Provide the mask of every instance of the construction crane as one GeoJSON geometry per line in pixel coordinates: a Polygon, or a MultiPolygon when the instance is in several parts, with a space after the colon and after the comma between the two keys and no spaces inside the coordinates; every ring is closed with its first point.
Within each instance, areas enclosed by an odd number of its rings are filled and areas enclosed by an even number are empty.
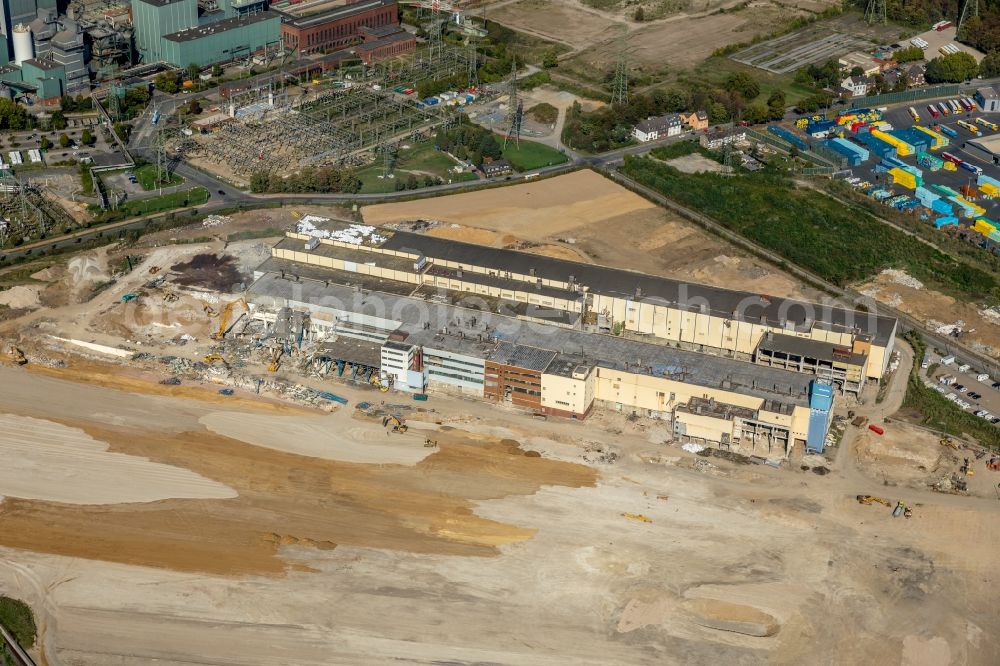
{"type": "Polygon", "coordinates": [[[227,332],[230,319],[231,319],[234,307],[238,304],[242,305],[248,312],[250,310],[245,298],[241,298],[231,302],[224,308],[220,318],[220,323],[218,331],[210,336],[214,340],[222,340],[227,332]]]}
{"type": "Polygon", "coordinates": [[[400,418],[394,415],[389,415],[383,418],[383,427],[386,427],[392,423],[392,431],[397,432],[401,434],[407,432],[408,428],[402,421],[400,418]]]}

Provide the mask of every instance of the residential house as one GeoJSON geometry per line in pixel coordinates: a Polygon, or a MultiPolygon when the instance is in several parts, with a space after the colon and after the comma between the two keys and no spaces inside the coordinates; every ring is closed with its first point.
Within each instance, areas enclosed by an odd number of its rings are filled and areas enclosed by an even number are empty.
{"type": "Polygon", "coordinates": [[[483,172],[488,178],[503,176],[510,174],[513,170],[511,163],[504,159],[498,159],[480,165],[483,172]]]}
{"type": "Polygon", "coordinates": [[[914,63],[904,70],[910,87],[925,86],[924,70],[924,66],[914,63]]]}
{"type": "Polygon", "coordinates": [[[653,141],[662,138],[679,135],[682,130],[682,122],[680,114],[668,114],[661,116],[648,118],[634,126],[633,135],[638,141],[643,142],[653,141]]]}
{"type": "Polygon", "coordinates": [[[722,130],[706,134],[702,134],[699,139],[700,144],[705,148],[711,150],[716,150],[728,144],[733,144],[747,141],[747,128],[741,127],[736,127],[728,130],[722,130]]]}
{"type": "Polygon", "coordinates": [[[853,97],[858,97],[865,96],[874,83],[873,79],[867,76],[849,76],[841,82],[840,89],[846,96],[853,97]]]}
{"type": "Polygon", "coordinates": [[[706,111],[696,111],[687,115],[681,114],[682,123],[691,129],[697,131],[706,130],[709,126],[708,117],[706,111]]]}

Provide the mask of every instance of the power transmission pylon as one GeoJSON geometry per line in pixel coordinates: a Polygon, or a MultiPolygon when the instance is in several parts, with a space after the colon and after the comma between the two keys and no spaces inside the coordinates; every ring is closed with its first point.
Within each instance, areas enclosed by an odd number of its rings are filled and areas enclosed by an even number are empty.
{"type": "Polygon", "coordinates": [[[979,15],[978,6],[978,0],[965,0],[959,20],[956,29],[956,37],[960,36],[963,27],[968,20],[979,15]]]}
{"type": "Polygon", "coordinates": [[[509,140],[513,138],[515,145],[519,146],[519,139],[521,128],[523,113],[523,103],[519,96],[517,84],[517,66],[516,61],[512,65],[511,75],[509,85],[509,95],[507,116],[505,122],[507,129],[504,141],[504,147],[506,147],[509,140]]]}
{"type": "Polygon", "coordinates": [[[388,143],[382,146],[383,160],[383,178],[387,178],[392,175],[396,161],[397,155],[397,144],[388,143]]]}
{"type": "Polygon", "coordinates": [[[478,62],[477,45],[471,36],[468,42],[468,57],[467,61],[468,77],[468,88],[478,88],[479,83],[478,76],[478,62]]]}
{"type": "Polygon", "coordinates": [[[619,52],[612,87],[611,104],[627,104],[628,100],[628,72],[626,35],[623,33],[619,43],[619,52]]]}
{"type": "Polygon", "coordinates": [[[887,22],[886,0],[868,0],[865,12],[865,19],[868,24],[871,25],[877,22],[885,26],[887,22]]]}
{"type": "Polygon", "coordinates": [[[118,94],[118,87],[112,84],[109,88],[108,99],[108,113],[113,122],[116,123],[121,121],[121,99],[118,94]]]}

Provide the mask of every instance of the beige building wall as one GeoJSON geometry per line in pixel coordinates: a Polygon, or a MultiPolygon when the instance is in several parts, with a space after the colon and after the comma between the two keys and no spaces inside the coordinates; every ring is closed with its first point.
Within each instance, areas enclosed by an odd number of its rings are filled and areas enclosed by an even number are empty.
{"type": "Polygon", "coordinates": [[[541,380],[542,391],[541,406],[557,410],[571,411],[578,414],[583,414],[587,412],[594,398],[594,371],[590,370],[583,378],[577,378],[543,373],[541,380]]]}

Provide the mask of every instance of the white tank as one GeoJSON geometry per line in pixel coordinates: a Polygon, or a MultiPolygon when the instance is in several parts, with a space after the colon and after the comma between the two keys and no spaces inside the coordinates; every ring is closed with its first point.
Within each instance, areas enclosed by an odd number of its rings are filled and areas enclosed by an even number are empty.
{"type": "Polygon", "coordinates": [[[26,60],[33,58],[33,43],[30,28],[22,24],[18,24],[12,29],[14,56],[14,64],[20,66],[26,60]]]}

